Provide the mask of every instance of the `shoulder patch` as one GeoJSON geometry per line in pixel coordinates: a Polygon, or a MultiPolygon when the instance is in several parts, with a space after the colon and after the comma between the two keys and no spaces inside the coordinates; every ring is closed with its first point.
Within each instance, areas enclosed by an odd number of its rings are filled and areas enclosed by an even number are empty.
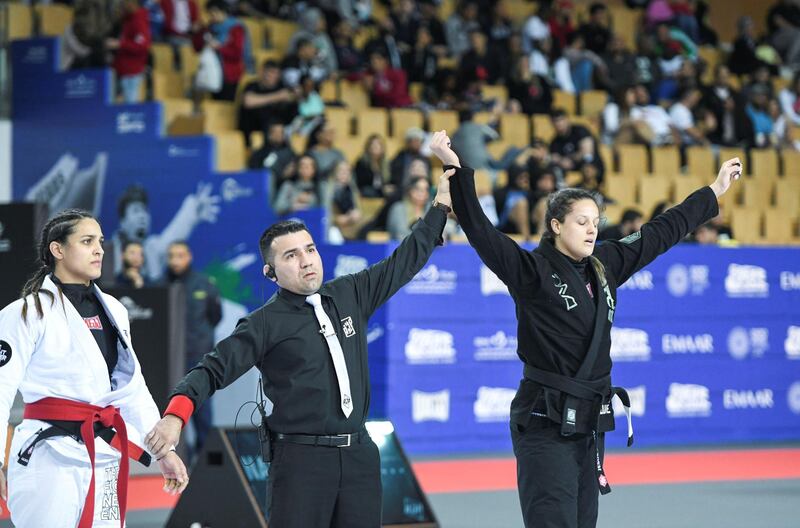
{"type": "Polygon", "coordinates": [[[12,349],[9,343],[3,340],[0,340],[0,367],[4,366],[11,360],[12,354],[12,349]]]}
{"type": "Polygon", "coordinates": [[[628,244],[628,245],[633,243],[641,238],[641,231],[637,231],[619,240],[621,243],[628,244]]]}

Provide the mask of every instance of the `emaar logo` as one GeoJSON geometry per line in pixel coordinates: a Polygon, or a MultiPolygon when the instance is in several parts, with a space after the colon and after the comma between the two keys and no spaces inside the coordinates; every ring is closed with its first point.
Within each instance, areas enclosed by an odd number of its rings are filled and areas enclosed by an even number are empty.
{"type": "Polygon", "coordinates": [[[645,270],[641,270],[632,276],[622,285],[617,289],[622,290],[632,290],[649,291],[654,289],[654,285],[652,272],[645,270]]]}
{"type": "Polygon", "coordinates": [[[621,328],[611,327],[611,358],[615,361],[650,361],[651,351],[648,335],[644,330],[632,328],[621,328]]]}
{"type": "Polygon", "coordinates": [[[709,389],[703,385],[689,384],[671,383],[669,387],[669,392],[666,402],[666,409],[669,417],[703,417],[710,416],[712,407],[709,395],[709,389]]]}
{"type": "Polygon", "coordinates": [[[368,267],[368,262],[366,258],[355,255],[345,255],[341,254],[337,256],[334,274],[336,278],[346,275],[354,274],[360,272],[368,267]]]}
{"type": "Polygon", "coordinates": [[[517,360],[517,351],[518,341],[516,336],[507,334],[501,330],[490,336],[478,336],[473,339],[474,355],[474,360],[479,361],[512,360],[517,360]]]}
{"type": "Polygon", "coordinates": [[[739,360],[745,359],[749,356],[756,358],[762,357],[769,348],[769,332],[768,328],[755,328],[733,327],[729,333],[727,343],[728,351],[733,358],[739,360]]]}
{"type": "Polygon", "coordinates": [[[788,271],[780,272],[780,286],[783,291],[787,291],[800,290],[800,273],[797,273],[788,271]]]}
{"type": "Polygon", "coordinates": [[[729,297],[739,298],[740,297],[768,297],[769,293],[769,287],[766,269],[762,267],[753,265],[742,265],[731,263],[728,268],[728,273],[725,280],[725,289],[729,297]]]}
{"type": "Polygon", "coordinates": [[[737,390],[729,389],[723,391],[723,407],[727,410],[750,409],[770,409],[774,407],[773,391],[767,388],[756,390],[737,390]]]}
{"type": "Polygon", "coordinates": [[[411,294],[451,294],[455,291],[457,284],[457,272],[448,270],[440,269],[436,264],[430,264],[424,268],[409,282],[405,288],[406,293],[411,294]]]}
{"type": "Polygon", "coordinates": [[[686,335],[670,334],[664,334],[662,337],[662,352],[665,354],[710,354],[714,352],[714,347],[713,336],[710,334],[686,335]]]}
{"type": "Polygon", "coordinates": [[[497,294],[502,295],[510,295],[508,288],[497,276],[496,274],[483,264],[481,264],[480,271],[480,284],[481,294],[484,296],[488,296],[497,294]]]}
{"type": "Polygon", "coordinates": [[[411,328],[408,335],[408,340],[405,345],[405,354],[408,365],[433,364],[451,364],[456,362],[456,351],[453,345],[454,340],[453,335],[446,331],[427,329],[411,328]]]}
{"type": "Polygon", "coordinates": [[[70,99],[82,99],[94,97],[97,91],[97,81],[82,74],[80,74],[74,77],[70,77],[65,80],[65,98],[70,99]]]}
{"type": "Polygon", "coordinates": [[[510,415],[510,405],[516,393],[515,389],[502,387],[494,387],[480,386],[477,392],[476,399],[473,405],[474,416],[476,421],[480,423],[501,422],[508,422],[510,415]]]}
{"type": "Polygon", "coordinates": [[[435,392],[425,392],[417,390],[412,390],[412,419],[414,423],[419,423],[429,421],[448,422],[450,414],[450,391],[446,389],[435,392]]]}
{"type": "Polygon", "coordinates": [[[121,135],[132,134],[143,134],[146,130],[146,123],[144,114],[140,112],[121,112],[117,114],[116,123],[116,127],[117,133],[121,135]]]}
{"type": "Polygon", "coordinates": [[[709,286],[709,270],[708,266],[702,265],[694,265],[688,266],[681,264],[674,264],[668,269],[666,277],[667,288],[671,295],[675,297],[682,297],[688,294],[695,295],[701,295],[706,291],[709,286]]]}

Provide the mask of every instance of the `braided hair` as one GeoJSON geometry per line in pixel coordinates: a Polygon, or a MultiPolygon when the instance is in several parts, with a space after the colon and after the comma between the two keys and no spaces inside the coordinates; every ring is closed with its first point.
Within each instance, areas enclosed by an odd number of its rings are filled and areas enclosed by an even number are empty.
{"type": "Polygon", "coordinates": [[[39,295],[40,291],[51,297],[51,302],[55,301],[54,295],[49,291],[41,289],[44,279],[47,275],[55,271],[56,262],[49,245],[53,242],[65,243],[67,239],[75,230],[76,225],[82,220],[88,218],[95,219],[93,215],[87,211],[79,209],[69,209],[61,212],[50,219],[42,229],[37,250],[37,261],[40,267],[25,284],[22,289],[21,296],[23,300],[22,315],[23,320],[27,319],[28,304],[26,299],[28,295],[33,295],[34,302],[39,318],[43,317],[43,311],[39,295]]]}

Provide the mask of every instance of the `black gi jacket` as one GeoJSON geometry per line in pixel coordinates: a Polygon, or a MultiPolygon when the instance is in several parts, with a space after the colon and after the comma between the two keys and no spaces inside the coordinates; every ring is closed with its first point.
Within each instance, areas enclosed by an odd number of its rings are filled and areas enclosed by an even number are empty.
{"type": "Polygon", "coordinates": [[[196,409],[217,390],[228,386],[253,366],[257,366],[262,373],[264,393],[274,404],[273,414],[269,418],[270,429],[276,433],[326,435],[355,433],[361,430],[368,415],[370,395],[367,340],[366,334],[368,319],[383,303],[416,275],[425,264],[440,239],[447,216],[440,208],[432,207],[388,258],[356,274],[343,276],[323,284],[319,291],[324,309],[334,325],[345,356],[354,406],[353,412],[346,419],[340,407],[339,389],[329,350],[311,306],[305,303],[306,297],[281,289],[261,307],[240,320],[232,335],[221,341],[178,385],[172,395],[185,395],[193,401],[196,409]]]}
{"type": "MultiPolygon", "coordinates": [[[[593,299],[575,273],[559,276],[545,253],[549,253],[551,258],[565,258],[565,266],[572,266],[561,253],[554,249],[552,241],[544,239],[534,251],[527,251],[495,229],[483,213],[476,196],[472,169],[462,167],[450,180],[454,210],[464,231],[483,262],[506,284],[515,303],[518,322],[518,355],[523,362],[536,368],[574,378],[581,365],[590,344],[595,322],[596,300],[605,301],[606,297],[591,266],[586,266],[595,294],[593,299]]],[[[617,287],[668,249],[679,242],[692,230],[718,213],[717,198],[709,187],[704,187],[688,197],[685,201],[645,224],[640,231],[618,241],[609,241],[595,245],[594,255],[604,266],[614,307],[617,287]]],[[[523,379],[511,407],[511,421],[525,428],[533,411],[545,415],[560,424],[565,394],[527,379],[523,379]]],[[[606,324],[590,379],[600,379],[610,375],[612,363],[610,356],[610,324],[606,324]]],[[[578,413],[586,419],[578,425],[578,431],[588,433],[595,429],[598,415],[596,411],[578,413]]],[[[608,430],[614,427],[611,419],[608,430]]]]}

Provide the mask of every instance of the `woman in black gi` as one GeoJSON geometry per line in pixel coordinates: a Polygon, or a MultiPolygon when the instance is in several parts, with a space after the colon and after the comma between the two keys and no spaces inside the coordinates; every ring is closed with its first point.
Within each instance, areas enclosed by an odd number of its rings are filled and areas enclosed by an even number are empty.
{"type": "MultiPolygon", "coordinates": [[[[526,527],[565,528],[584,528],[596,526],[599,493],[611,491],[602,468],[604,432],[614,429],[611,399],[615,394],[629,407],[626,391],[611,385],[610,330],[616,306],[616,290],[621,284],[718,212],[718,199],[741,174],[742,164],[738,157],[724,162],[714,183],[691,194],[686,200],[645,224],[642,229],[621,240],[595,245],[600,217],[599,197],[583,189],[565,189],[550,195],[546,217],[546,232],[536,250],[527,251],[496,229],[484,215],[476,195],[472,168],[462,168],[444,130],[433,135],[431,149],[447,168],[457,169],[450,181],[453,208],[466,235],[484,263],[507,285],[517,308],[519,355],[524,364],[524,376],[511,406],[511,433],[517,464],[519,496],[526,527]]],[[[629,415],[629,446],[633,438],[629,415]]]]}

